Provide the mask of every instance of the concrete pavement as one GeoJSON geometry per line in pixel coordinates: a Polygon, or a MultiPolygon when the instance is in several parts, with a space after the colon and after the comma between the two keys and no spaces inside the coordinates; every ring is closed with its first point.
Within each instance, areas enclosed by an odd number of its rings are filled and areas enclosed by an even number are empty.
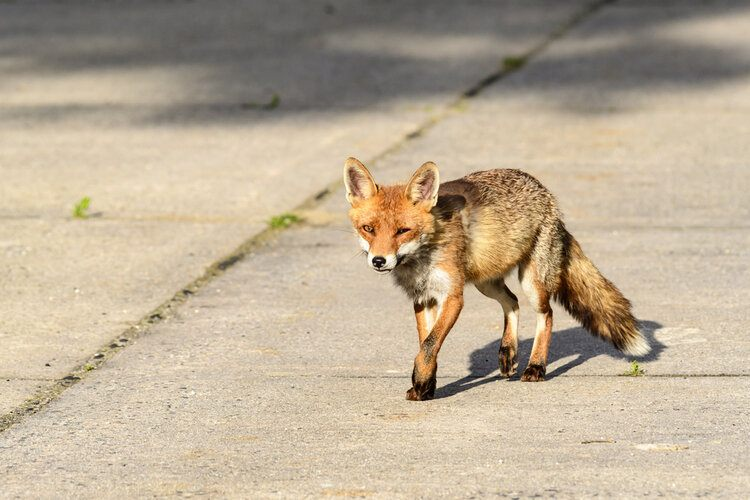
{"type": "Polygon", "coordinates": [[[0,218],[0,247],[2,255],[0,319],[0,411],[6,413],[36,392],[66,376],[245,241],[263,230],[270,216],[290,210],[340,176],[339,159],[352,154],[372,159],[424,123],[440,115],[459,93],[498,68],[501,58],[528,51],[587,4],[582,1],[565,2],[552,8],[540,3],[479,3],[469,10],[451,2],[380,6],[365,2],[143,2],[97,4],[72,2],[0,3],[0,94],[0,218]],[[83,221],[71,219],[72,206],[85,195],[91,197],[93,218],[83,221]],[[281,99],[275,110],[252,109],[270,103],[276,94],[281,99]]]}
{"type": "MultiPolygon", "coordinates": [[[[403,401],[417,344],[409,304],[385,277],[376,276],[361,263],[353,236],[347,234],[346,205],[340,190],[307,213],[308,223],[278,234],[188,299],[175,312],[40,411],[0,434],[0,459],[4,496],[369,496],[378,497],[489,496],[747,496],[750,486],[747,434],[750,426],[745,312],[749,288],[748,227],[750,59],[743,49],[750,26],[750,10],[738,3],[686,3],[614,2],[591,14],[513,74],[486,88],[463,108],[370,165],[378,181],[402,179],[427,158],[437,162],[446,180],[474,169],[511,166],[532,172],[557,194],[569,226],[591,258],[632,300],[655,351],[641,362],[645,377],[623,377],[629,361],[581,330],[561,310],[556,314],[548,382],[536,384],[497,380],[495,370],[500,318],[497,306],[469,288],[465,310],[440,355],[437,399],[421,404],[403,401]]],[[[527,359],[534,327],[527,303],[521,300],[521,364],[527,359]]],[[[194,246],[189,234],[175,231],[186,250],[194,246]]],[[[305,195],[323,187],[306,178],[305,195]]]]}

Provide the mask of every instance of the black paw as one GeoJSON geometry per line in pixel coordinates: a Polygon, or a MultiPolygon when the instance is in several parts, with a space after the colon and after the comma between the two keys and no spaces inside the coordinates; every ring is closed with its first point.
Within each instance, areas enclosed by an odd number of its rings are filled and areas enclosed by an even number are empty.
{"type": "Polygon", "coordinates": [[[421,401],[433,399],[436,386],[436,378],[432,377],[427,383],[414,383],[413,387],[407,391],[406,398],[407,400],[416,401],[421,401]]]}
{"type": "Polygon", "coordinates": [[[546,368],[545,366],[534,364],[530,364],[524,371],[520,381],[529,382],[537,382],[545,380],[546,368]]]}

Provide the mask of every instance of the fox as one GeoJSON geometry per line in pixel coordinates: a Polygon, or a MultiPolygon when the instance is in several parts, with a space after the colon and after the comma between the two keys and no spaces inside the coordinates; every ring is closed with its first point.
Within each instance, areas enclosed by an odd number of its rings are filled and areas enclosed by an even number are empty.
{"type": "Polygon", "coordinates": [[[534,176],[517,169],[499,169],[475,172],[441,184],[437,164],[428,161],[417,169],[406,184],[378,186],[369,170],[356,157],[345,160],[343,177],[350,209],[348,214],[370,268],[380,274],[392,274],[395,282],[413,302],[419,345],[412,372],[412,386],[405,395],[409,401],[431,400],[435,395],[438,353],[464,307],[464,286],[472,284],[484,295],[499,302],[503,312],[504,323],[498,355],[501,377],[512,378],[517,372],[519,305],[517,298],[504,281],[516,268],[521,287],[536,314],[536,328],[530,359],[520,379],[525,382],[537,382],[545,379],[553,321],[552,300],[556,301],[590,333],[610,342],[622,352],[635,356],[646,355],[650,349],[631,310],[631,303],[597,268],[584,253],[579,243],[567,230],[555,197],[534,176]]]}

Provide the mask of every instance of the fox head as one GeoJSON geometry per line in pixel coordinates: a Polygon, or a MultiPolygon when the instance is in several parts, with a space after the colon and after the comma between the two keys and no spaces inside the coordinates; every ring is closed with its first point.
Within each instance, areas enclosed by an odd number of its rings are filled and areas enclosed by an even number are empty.
{"type": "Polygon", "coordinates": [[[378,186],[367,168],[355,158],[348,158],[344,168],[344,181],[346,188],[346,197],[351,205],[349,215],[353,225],[359,236],[360,243],[367,256],[368,265],[376,271],[383,273],[390,272],[400,263],[415,253],[429,240],[435,229],[435,220],[431,210],[437,202],[439,185],[439,174],[437,166],[431,162],[424,163],[412,176],[407,185],[378,186]]]}

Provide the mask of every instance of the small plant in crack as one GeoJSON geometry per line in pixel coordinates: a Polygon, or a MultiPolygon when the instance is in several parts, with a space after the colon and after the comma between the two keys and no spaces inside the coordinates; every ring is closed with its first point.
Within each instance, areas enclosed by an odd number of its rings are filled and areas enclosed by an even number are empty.
{"type": "Polygon", "coordinates": [[[508,72],[517,70],[524,66],[527,60],[523,57],[513,56],[503,58],[502,65],[503,70],[508,72]]]}
{"type": "Polygon", "coordinates": [[[274,229],[279,229],[286,228],[292,225],[301,221],[301,218],[295,214],[291,213],[284,213],[279,215],[273,216],[268,222],[269,226],[274,229]]]}
{"type": "Polygon", "coordinates": [[[278,108],[281,102],[281,98],[278,94],[274,93],[269,101],[265,103],[254,102],[252,101],[246,102],[241,105],[242,109],[263,110],[269,111],[278,108]]]}
{"type": "Polygon", "coordinates": [[[460,113],[467,111],[469,107],[469,103],[467,99],[466,98],[462,98],[457,101],[451,106],[451,109],[456,112],[462,112],[460,113]]]}
{"type": "Polygon", "coordinates": [[[89,217],[88,209],[89,209],[91,201],[91,197],[86,196],[81,198],[78,202],[74,204],[72,212],[72,217],[79,219],[85,219],[89,217]]]}
{"type": "Polygon", "coordinates": [[[629,369],[623,373],[623,376],[637,377],[645,374],[645,371],[642,369],[637,361],[633,360],[630,364],[629,369]]]}

